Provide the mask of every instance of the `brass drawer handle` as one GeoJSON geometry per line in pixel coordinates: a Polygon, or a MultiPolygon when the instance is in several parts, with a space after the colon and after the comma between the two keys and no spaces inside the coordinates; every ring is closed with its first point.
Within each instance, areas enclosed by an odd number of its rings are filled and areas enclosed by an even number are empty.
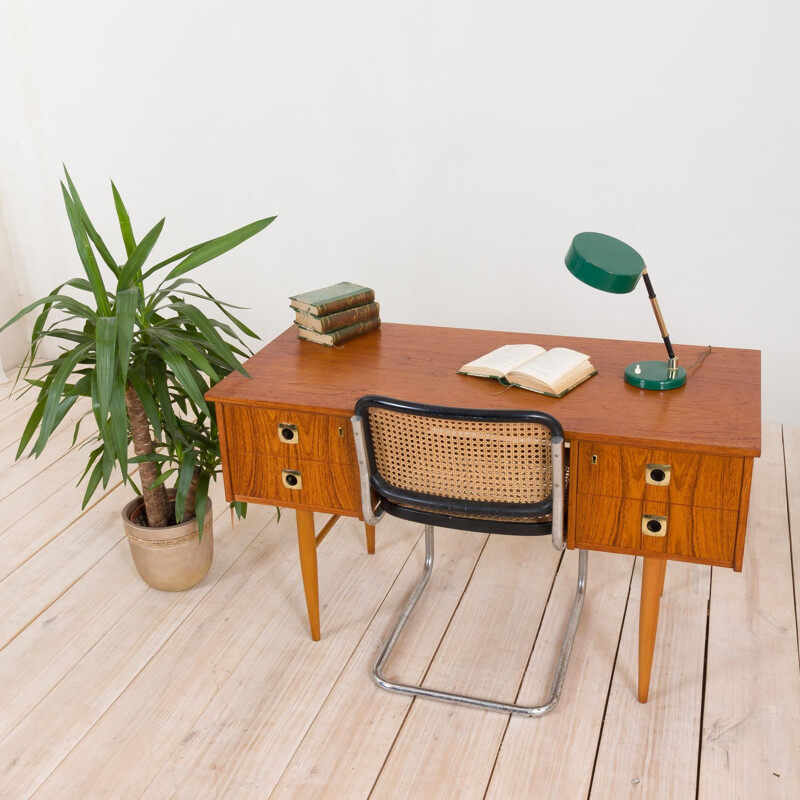
{"type": "Polygon", "coordinates": [[[280,440],[285,444],[298,444],[299,440],[299,430],[298,425],[286,423],[278,423],[278,435],[280,440]]]}
{"type": "Polygon", "coordinates": [[[295,470],[282,470],[282,484],[287,488],[294,490],[298,490],[302,489],[302,477],[300,472],[295,470]]]}
{"type": "Polygon", "coordinates": [[[646,474],[645,476],[646,484],[660,486],[669,486],[671,479],[671,466],[662,464],[652,464],[648,463],[646,466],[646,474]]]}
{"type": "Polygon", "coordinates": [[[642,534],[653,537],[662,538],[666,536],[667,530],[667,519],[665,516],[643,515],[642,520],[642,534]]]}

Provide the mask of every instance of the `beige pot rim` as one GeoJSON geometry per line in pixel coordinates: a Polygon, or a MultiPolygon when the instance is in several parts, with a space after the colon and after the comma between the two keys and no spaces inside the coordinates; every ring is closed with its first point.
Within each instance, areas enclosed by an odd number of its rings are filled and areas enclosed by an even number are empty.
{"type": "MultiPolygon", "coordinates": [[[[136,515],[144,505],[144,499],[140,496],[136,496],[129,501],[122,510],[123,525],[128,538],[140,546],[147,547],[173,547],[198,538],[197,523],[196,517],[181,523],[158,527],[151,527],[133,522],[132,517],[136,515]]],[[[205,528],[207,533],[213,516],[212,503],[208,498],[206,502],[205,528]]],[[[176,489],[168,489],[168,497],[172,502],[176,493],[176,489]]]]}

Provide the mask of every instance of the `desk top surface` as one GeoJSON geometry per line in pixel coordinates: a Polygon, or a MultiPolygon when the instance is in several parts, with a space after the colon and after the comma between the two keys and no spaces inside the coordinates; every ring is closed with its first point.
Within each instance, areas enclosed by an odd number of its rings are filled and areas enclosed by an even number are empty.
{"type": "MultiPolygon", "coordinates": [[[[351,415],[358,398],[370,393],[408,400],[466,408],[525,408],[546,411],[560,420],[568,439],[584,440],[748,456],[760,455],[761,421],[760,351],[714,347],[703,363],[689,370],[686,386],[665,392],[640,390],[624,383],[623,368],[635,360],[665,360],[664,344],[383,323],[380,330],[346,342],[341,348],[329,348],[297,339],[294,327],[287,330],[245,363],[251,378],[233,372],[206,394],[209,401],[351,415]],[[547,349],[564,346],[586,353],[599,373],[561,398],[552,398],[514,387],[503,391],[498,381],[455,374],[460,366],[502,345],[533,342],[547,349]]],[[[674,345],[682,366],[689,367],[703,355],[705,346],[674,345]]]]}

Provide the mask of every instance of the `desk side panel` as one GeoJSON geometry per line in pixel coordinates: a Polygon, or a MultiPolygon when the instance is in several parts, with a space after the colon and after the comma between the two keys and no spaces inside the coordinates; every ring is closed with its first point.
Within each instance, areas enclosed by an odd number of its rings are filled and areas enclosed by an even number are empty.
{"type": "Polygon", "coordinates": [[[234,501],[234,495],[230,477],[230,458],[228,449],[227,428],[227,419],[226,421],[227,407],[225,403],[216,403],[216,410],[217,420],[224,489],[227,502],[230,503],[234,501]]]}
{"type": "Polygon", "coordinates": [[[744,459],[744,467],[742,479],[741,498],[738,521],[735,551],[733,570],[738,572],[742,572],[746,530],[747,528],[749,510],[749,503],[752,480],[752,476],[754,461],[753,457],[744,459]]]}

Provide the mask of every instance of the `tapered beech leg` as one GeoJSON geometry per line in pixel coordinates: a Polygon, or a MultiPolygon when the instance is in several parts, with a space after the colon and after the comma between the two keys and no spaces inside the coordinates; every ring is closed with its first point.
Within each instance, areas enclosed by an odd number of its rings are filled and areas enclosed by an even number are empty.
{"type": "Polygon", "coordinates": [[[316,544],[313,512],[304,510],[296,510],[296,517],[300,562],[312,641],[320,641],[320,623],[318,578],[316,544]]]}
{"type": "Polygon", "coordinates": [[[667,563],[667,559],[661,559],[660,562],[661,569],[660,576],[660,583],[659,596],[663,598],[663,593],[667,563]]]}
{"type": "Polygon", "coordinates": [[[365,523],[367,550],[368,554],[375,554],[375,526],[370,525],[365,523]]]}
{"type": "Polygon", "coordinates": [[[642,703],[647,703],[658,622],[661,590],[664,572],[661,559],[650,557],[644,557],[641,593],[639,629],[639,657],[638,700],[642,703]]]}

